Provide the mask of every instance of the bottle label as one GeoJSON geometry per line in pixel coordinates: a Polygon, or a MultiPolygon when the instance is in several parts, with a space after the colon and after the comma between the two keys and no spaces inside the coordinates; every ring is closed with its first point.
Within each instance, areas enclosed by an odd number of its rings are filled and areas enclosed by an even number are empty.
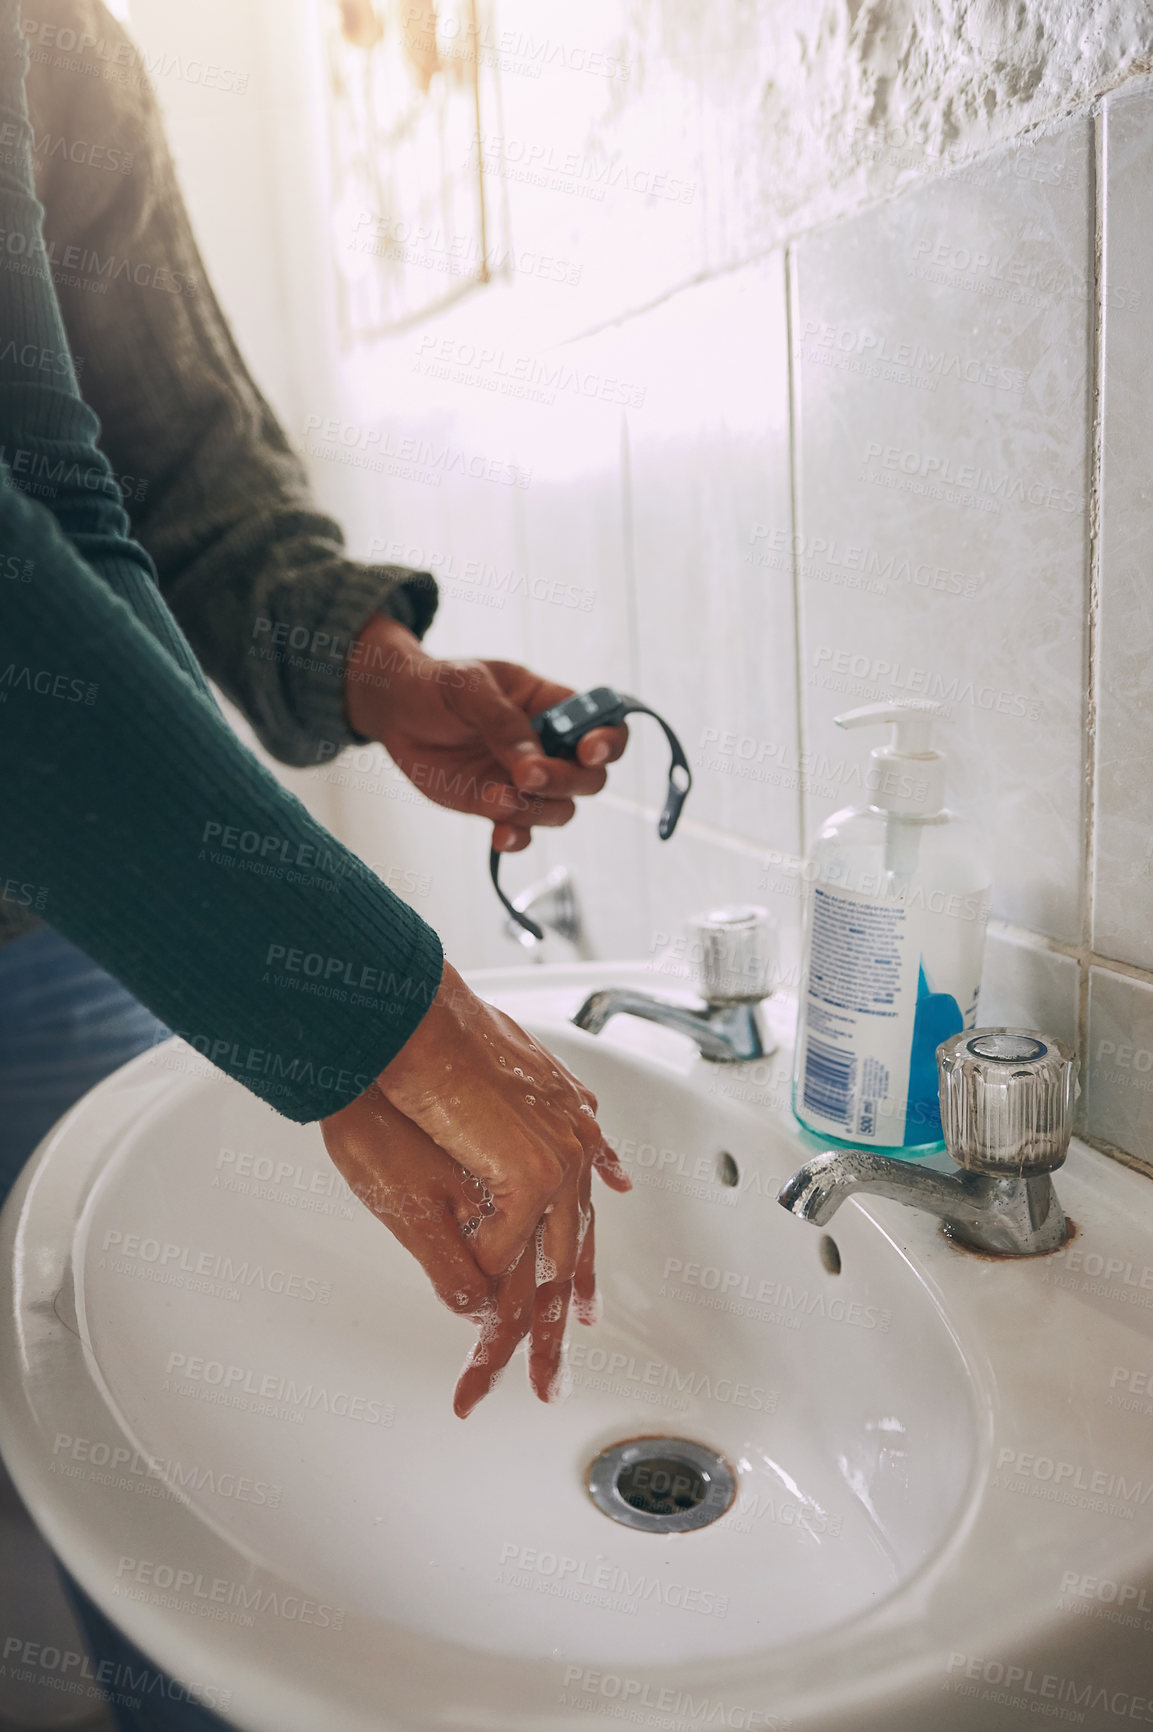
{"type": "Polygon", "coordinates": [[[814,887],[810,921],[810,946],[798,1070],[797,1111],[814,1130],[869,1145],[893,1147],[929,1144],[941,1138],[935,1055],[939,1042],[961,1029],[973,1015],[984,927],[984,898],[977,900],[978,914],[962,944],[956,920],[900,898],[887,899],[821,885],[814,887]],[[961,1008],[955,995],[957,980],[934,982],[924,956],[950,954],[953,964],[970,962],[973,977],[961,1008]],[[944,951],[933,928],[945,920],[944,951]]]}

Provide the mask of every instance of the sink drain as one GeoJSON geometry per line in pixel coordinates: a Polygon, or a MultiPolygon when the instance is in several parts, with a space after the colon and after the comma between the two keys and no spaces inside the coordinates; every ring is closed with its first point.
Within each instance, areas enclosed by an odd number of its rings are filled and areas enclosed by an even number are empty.
{"type": "Polygon", "coordinates": [[[601,1511],[626,1527],[649,1533],[684,1533],[710,1524],[726,1512],[735,1497],[736,1483],[732,1470],[717,1453],[693,1441],[665,1436],[638,1438],[603,1451],[590,1466],[587,1482],[590,1494],[601,1511]]]}

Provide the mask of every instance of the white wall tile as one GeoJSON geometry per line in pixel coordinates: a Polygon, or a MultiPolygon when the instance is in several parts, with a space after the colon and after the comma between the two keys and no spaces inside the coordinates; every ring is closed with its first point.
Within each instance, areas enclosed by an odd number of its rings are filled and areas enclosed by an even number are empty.
{"type": "MultiPolygon", "coordinates": [[[[531,848],[503,865],[501,878],[520,888],[543,875],[552,866],[563,863],[573,874],[587,939],[593,956],[606,959],[644,957],[649,951],[649,862],[646,841],[649,824],[630,806],[611,798],[581,801],[574,821],[560,829],[537,832],[531,848]]],[[[556,959],[572,955],[558,942],[549,953],[556,959]]],[[[668,843],[676,848],[679,836],[668,843]]]]}
{"type": "Polygon", "coordinates": [[[1138,1158],[1153,1164],[1153,985],[1094,967],[1090,972],[1088,1051],[1083,1057],[1082,1087],[1086,1092],[1084,1107],[1088,1134],[1118,1147],[1138,1158]]]}
{"type": "MultiPolygon", "coordinates": [[[[308,459],[325,476],[327,497],[355,527],[357,551],[371,558],[431,569],[440,585],[440,607],[427,641],[431,653],[520,662],[549,680],[578,689],[602,683],[635,689],[622,392],[644,398],[645,385],[629,376],[630,356],[619,332],[531,351],[552,385],[520,389],[514,377],[521,339],[512,334],[516,293],[497,290],[357,358],[342,381],[335,439],[327,427],[303,429],[308,459]]],[[[409,799],[384,764],[360,766],[350,776],[334,765],[335,827],[359,852],[394,863],[401,876],[424,871],[425,836],[436,836],[436,888],[427,914],[455,956],[477,966],[509,959],[499,932],[500,911],[486,879],[487,825],[458,815],[447,830],[427,802],[409,799]],[[475,906],[477,873],[484,875],[482,901],[475,906]]],[[[658,787],[644,772],[643,741],[636,737],[624,761],[610,771],[610,784],[618,793],[658,797],[658,787]]],[[[613,908],[611,955],[643,924],[641,890],[624,898],[621,878],[613,908]]],[[[543,843],[532,865],[509,861],[504,869],[513,889],[539,875],[543,843]]],[[[315,413],[327,420],[331,403],[318,401],[315,413]]]]}
{"type": "Polygon", "coordinates": [[[489,825],[479,818],[455,813],[432,803],[402,775],[379,745],[354,746],[330,764],[308,773],[313,791],[308,803],[313,807],[322,789],[331,809],[330,827],[373,871],[439,933],[450,960],[458,967],[495,965],[506,959],[498,941],[499,909],[488,878],[489,825]]]}
{"type": "MultiPolygon", "coordinates": [[[[993,911],[1005,919],[1071,942],[1080,939],[1086,582],[1090,254],[1089,121],[1078,119],[809,238],[796,247],[795,363],[799,377],[801,638],[805,746],[819,756],[806,814],[810,832],[839,804],[868,747],[833,727],[836,712],[892,696],[938,697],[949,709],[941,743],[954,755],[953,795],[985,812],[995,856],[993,911]]],[[[777,524],[770,547],[786,545],[777,524]]]]}
{"type": "Polygon", "coordinates": [[[1078,1046],[1079,968],[1075,959],[1029,941],[1025,935],[1006,932],[991,932],[987,934],[977,1017],[978,1025],[1032,1028],[1078,1046]]]}
{"type": "MultiPolygon", "coordinates": [[[[524,576],[528,665],[548,679],[582,691],[601,684],[635,693],[637,682],[634,630],[627,470],[623,461],[626,432],[620,395],[629,392],[644,396],[646,383],[632,375],[628,342],[617,330],[545,351],[547,364],[583,378],[593,394],[527,407],[520,430],[519,460],[532,475],[532,486],[520,494],[518,522],[518,569],[524,576]]],[[[634,730],[625,758],[610,771],[610,786],[624,796],[656,798],[656,787],[645,777],[643,741],[634,730]]]]}
{"type": "MultiPolygon", "coordinates": [[[[625,327],[637,375],[648,382],[644,404],[627,410],[637,625],[638,694],[673,722],[693,767],[694,785],[686,811],[696,820],[744,837],[792,848],[800,841],[791,569],[771,569],[754,561],[759,526],[789,522],[788,369],[783,258],[777,256],[683,293],[625,327]]],[[[654,732],[646,760],[654,783],[660,782],[667,759],[664,744],[654,732]]]]}
{"type": "Polygon", "coordinates": [[[1153,462],[1153,346],[1149,322],[1153,258],[1153,89],[1148,84],[1106,103],[1106,210],[1103,429],[1099,654],[1096,699],[1096,806],[1093,845],[1093,945],[1102,954],[1138,965],[1153,966],[1153,682],[1153,462]]]}

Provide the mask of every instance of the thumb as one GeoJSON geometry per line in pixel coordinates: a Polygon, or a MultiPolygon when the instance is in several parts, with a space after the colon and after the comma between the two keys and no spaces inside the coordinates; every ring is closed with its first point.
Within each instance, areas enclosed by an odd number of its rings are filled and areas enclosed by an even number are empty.
{"type": "Polygon", "coordinates": [[[517,787],[530,791],[544,787],[548,781],[549,761],[525,711],[507,697],[491,667],[482,663],[468,689],[458,695],[455,706],[462,719],[470,723],[517,787]]]}

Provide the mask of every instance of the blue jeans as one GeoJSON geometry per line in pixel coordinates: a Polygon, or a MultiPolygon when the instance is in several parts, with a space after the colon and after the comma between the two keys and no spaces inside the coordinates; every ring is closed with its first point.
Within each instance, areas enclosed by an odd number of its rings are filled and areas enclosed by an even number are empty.
{"type": "MultiPolygon", "coordinates": [[[[4,1201],[29,1156],[51,1127],[82,1095],[118,1067],[167,1036],[168,1031],[118,983],[54,932],[43,928],[0,947],[0,1205],[4,1201]]],[[[126,1682],[108,1691],[110,1711],[122,1732],[228,1732],[226,1723],[200,1706],[181,1699],[181,1691],[115,1628],[62,1569],[64,1584],[97,1663],[110,1662],[103,1676],[126,1682]]]]}

